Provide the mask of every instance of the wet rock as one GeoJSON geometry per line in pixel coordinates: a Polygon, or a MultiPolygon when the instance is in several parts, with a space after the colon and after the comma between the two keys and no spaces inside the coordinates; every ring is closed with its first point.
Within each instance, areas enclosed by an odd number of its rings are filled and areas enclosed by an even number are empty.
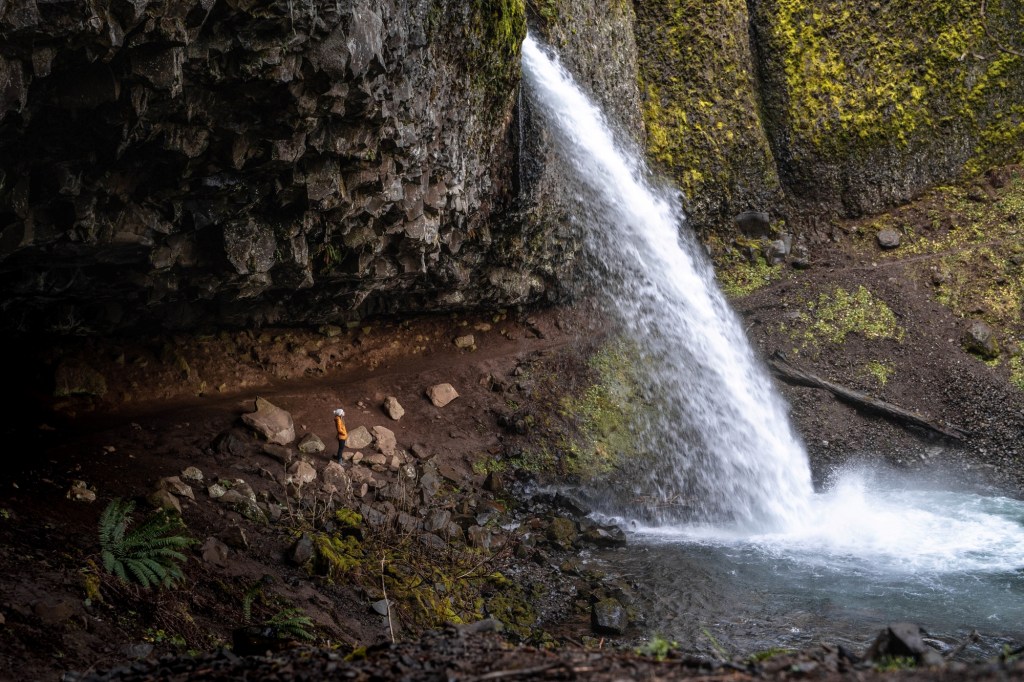
{"type": "Polygon", "coordinates": [[[396,398],[392,396],[388,396],[383,403],[383,408],[386,414],[392,419],[396,421],[400,420],[405,413],[404,409],[396,398]]]}
{"type": "Polygon", "coordinates": [[[264,437],[271,443],[281,445],[288,445],[296,439],[294,424],[291,414],[262,398],[257,398],[255,402],[255,411],[242,415],[242,422],[264,437]]]}
{"type": "Polygon", "coordinates": [[[570,519],[562,517],[555,517],[549,524],[546,531],[546,538],[552,544],[562,549],[571,549],[578,535],[578,531],[575,522],[570,519]]]}
{"type": "Polygon", "coordinates": [[[624,634],[629,624],[628,614],[624,606],[617,600],[613,598],[605,598],[592,605],[591,621],[594,632],[599,634],[618,635],[624,634]]]}
{"type": "Polygon", "coordinates": [[[433,405],[439,408],[444,407],[460,396],[450,383],[443,383],[432,386],[427,389],[427,395],[433,405]]]}
{"type": "Polygon", "coordinates": [[[321,438],[314,433],[308,433],[300,439],[297,447],[300,452],[306,454],[315,454],[324,452],[327,448],[321,438]]]}
{"type": "Polygon", "coordinates": [[[373,437],[365,426],[360,426],[349,431],[347,442],[347,447],[357,451],[368,447],[373,443],[373,437]]]}
{"type": "Polygon", "coordinates": [[[901,242],[901,236],[899,232],[893,228],[884,228],[878,232],[876,238],[880,247],[884,249],[894,249],[900,246],[901,242]]]}
{"type": "Polygon", "coordinates": [[[896,623],[891,624],[881,631],[866,653],[865,658],[870,661],[875,661],[887,657],[911,657],[921,665],[930,666],[940,666],[944,664],[944,660],[940,654],[926,644],[923,639],[923,633],[918,625],[911,623],[896,623]]]}
{"type": "Polygon", "coordinates": [[[973,320],[964,334],[962,341],[963,347],[968,351],[989,360],[997,358],[1001,354],[995,330],[982,320],[973,320]]]}
{"type": "Polygon", "coordinates": [[[583,541],[596,546],[605,548],[626,546],[627,542],[626,536],[622,529],[612,526],[607,527],[597,526],[586,530],[582,536],[583,541]]]}

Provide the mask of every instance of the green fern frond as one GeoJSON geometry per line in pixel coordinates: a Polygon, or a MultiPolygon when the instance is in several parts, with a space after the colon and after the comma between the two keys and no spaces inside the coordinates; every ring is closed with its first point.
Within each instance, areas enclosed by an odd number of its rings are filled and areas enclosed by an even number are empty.
{"type": "Polygon", "coordinates": [[[161,510],[150,515],[140,524],[130,530],[132,513],[135,507],[134,502],[117,498],[110,503],[101,515],[99,526],[99,536],[102,562],[105,570],[125,581],[133,580],[146,589],[153,587],[171,587],[185,578],[179,565],[188,559],[180,550],[194,543],[194,539],[178,533],[185,528],[179,517],[172,516],[161,510]]]}
{"type": "Polygon", "coordinates": [[[314,628],[315,626],[312,620],[298,609],[290,608],[279,612],[265,623],[276,627],[280,636],[310,641],[315,639],[315,635],[310,632],[305,628],[314,628]]]}

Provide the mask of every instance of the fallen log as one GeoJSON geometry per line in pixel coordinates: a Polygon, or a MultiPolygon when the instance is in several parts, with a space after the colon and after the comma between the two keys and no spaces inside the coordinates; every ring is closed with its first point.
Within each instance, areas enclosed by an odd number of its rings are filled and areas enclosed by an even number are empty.
{"type": "Polygon", "coordinates": [[[777,376],[788,383],[827,390],[839,399],[870,412],[884,416],[901,424],[915,426],[957,441],[964,441],[969,433],[954,425],[944,425],[918,414],[895,405],[831,382],[793,366],[782,353],[776,351],[769,360],[769,365],[777,376]]]}

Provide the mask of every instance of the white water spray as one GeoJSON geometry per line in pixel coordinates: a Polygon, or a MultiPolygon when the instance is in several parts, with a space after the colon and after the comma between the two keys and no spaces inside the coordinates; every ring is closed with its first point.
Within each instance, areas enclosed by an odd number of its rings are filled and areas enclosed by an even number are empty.
{"type": "Polygon", "coordinates": [[[646,463],[639,469],[648,473],[631,492],[657,502],[647,506],[661,522],[697,517],[727,519],[742,528],[777,528],[791,525],[804,516],[812,488],[806,453],[791,428],[782,403],[752,353],[741,326],[714,283],[714,274],[687,229],[677,198],[652,184],[642,160],[617,142],[605,118],[574,83],[570,75],[528,35],[523,45],[523,71],[532,97],[566,163],[575,169],[582,190],[578,201],[585,216],[588,246],[607,274],[602,290],[608,298],[607,307],[640,347],[660,415],[636,437],[666,465],[646,463]]]}

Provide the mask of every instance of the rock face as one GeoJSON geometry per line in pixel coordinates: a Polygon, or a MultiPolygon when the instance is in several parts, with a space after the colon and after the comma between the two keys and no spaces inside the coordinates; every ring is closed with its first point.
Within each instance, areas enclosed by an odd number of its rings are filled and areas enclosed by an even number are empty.
{"type": "Polygon", "coordinates": [[[511,137],[525,15],[523,0],[471,4],[452,0],[332,0],[211,3],[207,0],[43,4],[29,0],[0,6],[0,239],[0,279],[6,328],[65,333],[195,328],[204,324],[319,323],[379,312],[456,308],[517,298],[468,284],[486,280],[512,263],[495,216],[510,200],[518,146],[511,137]]]}

